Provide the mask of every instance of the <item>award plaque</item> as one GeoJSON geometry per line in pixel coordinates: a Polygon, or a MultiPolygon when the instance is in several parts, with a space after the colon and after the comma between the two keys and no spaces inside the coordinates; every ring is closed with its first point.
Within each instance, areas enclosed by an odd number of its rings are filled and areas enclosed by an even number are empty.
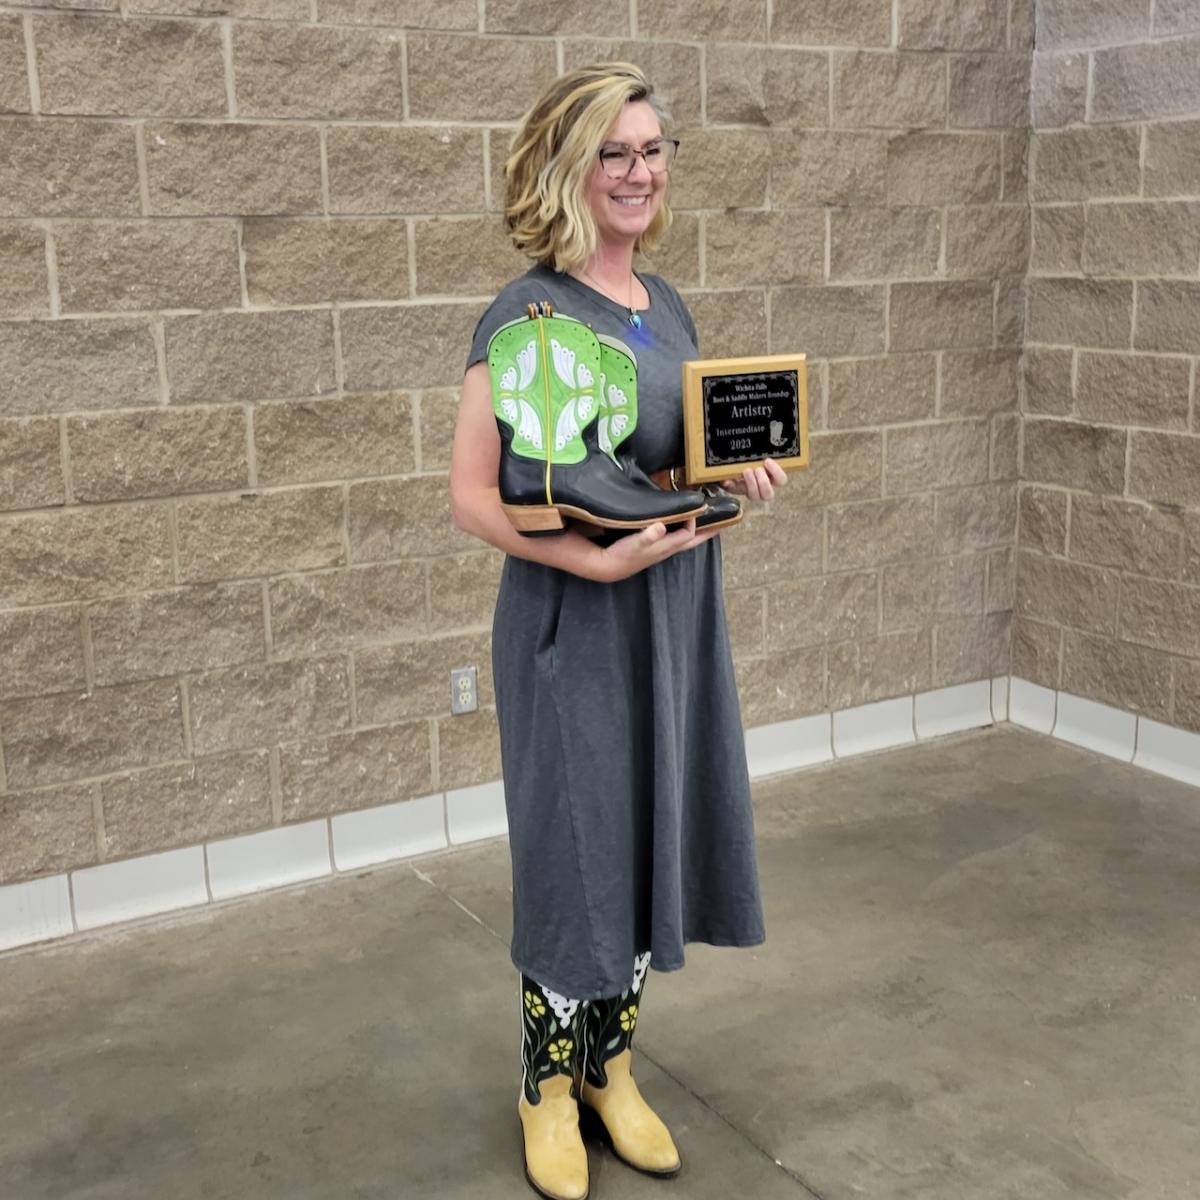
{"type": "Polygon", "coordinates": [[[802,354],[695,360],[683,362],[683,390],[686,482],[690,486],[737,477],[748,467],[759,465],[769,456],[787,471],[809,466],[806,356],[802,354]]]}

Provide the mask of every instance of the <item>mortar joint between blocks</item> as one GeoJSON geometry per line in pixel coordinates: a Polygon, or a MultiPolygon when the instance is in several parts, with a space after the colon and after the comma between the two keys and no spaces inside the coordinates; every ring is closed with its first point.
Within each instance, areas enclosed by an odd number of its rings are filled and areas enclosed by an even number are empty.
{"type": "Polygon", "coordinates": [[[180,717],[182,726],[184,749],[184,756],[189,759],[194,758],[195,750],[192,732],[189,681],[186,675],[182,675],[176,678],[180,697],[180,717]]]}
{"type": "Polygon", "coordinates": [[[37,69],[37,62],[33,31],[33,13],[24,13],[22,21],[22,27],[26,65],[26,74],[30,95],[30,106],[32,115],[40,115],[41,111],[40,80],[37,69]]]}
{"type": "Polygon", "coordinates": [[[227,109],[229,118],[238,117],[232,46],[233,21],[231,17],[218,18],[217,23],[221,31],[222,51],[227,109]]]}
{"type": "Polygon", "coordinates": [[[268,766],[270,786],[272,817],[272,827],[279,828],[283,826],[280,752],[280,748],[276,746],[271,746],[268,753],[268,766]]]}
{"type": "Polygon", "coordinates": [[[97,860],[98,864],[107,861],[107,835],[103,807],[103,794],[102,785],[98,782],[94,782],[91,789],[92,795],[93,822],[97,860]]]}

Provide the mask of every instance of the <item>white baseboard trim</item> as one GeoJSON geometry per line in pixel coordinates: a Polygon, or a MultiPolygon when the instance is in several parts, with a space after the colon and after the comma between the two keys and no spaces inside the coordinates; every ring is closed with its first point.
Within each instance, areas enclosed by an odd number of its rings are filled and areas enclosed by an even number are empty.
{"type": "Polygon", "coordinates": [[[1011,685],[1010,677],[1006,676],[991,680],[990,699],[993,724],[1004,723],[1010,721],[1011,685]]]}
{"type": "Polygon", "coordinates": [[[450,844],[459,845],[507,834],[508,828],[503,781],[498,780],[448,791],[445,795],[447,826],[450,844]]]}
{"type": "Polygon", "coordinates": [[[1137,719],[1135,715],[1101,703],[1060,692],[1057,703],[1057,715],[1053,732],[1054,738],[1127,762],[1133,761],[1137,737],[1137,719]]]}
{"type": "Polygon", "coordinates": [[[1200,735],[1156,722],[1147,718],[1138,718],[1137,748],[1133,760],[1134,764],[1200,788],[1200,735]]]}
{"type": "MultiPolygon", "coordinates": [[[[0,952],[135,919],[204,905],[366,867],[392,863],[507,833],[503,783],[493,781],[401,802],[105,864],[0,887],[0,952]]],[[[1200,736],[1092,701],[1005,676],[745,730],[745,743],[750,777],[756,779],[995,724],[1012,723],[1200,787],[1200,736]]]]}
{"type": "Polygon", "coordinates": [[[914,719],[914,697],[910,695],[846,709],[832,714],[834,754],[839,759],[860,754],[876,752],[914,742],[916,738],[914,719]]]}
{"type": "Polygon", "coordinates": [[[932,692],[919,694],[914,697],[915,715],[914,727],[918,739],[932,738],[989,726],[997,722],[993,710],[993,694],[998,681],[981,680],[977,682],[940,689],[932,692]]]}
{"type": "Polygon", "coordinates": [[[233,837],[210,843],[206,848],[211,896],[215,900],[221,900],[322,877],[332,872],[329,820],[315,820],[233,837]]]}
{"type": "Polygon", "coordinates": [[[826,713],[803,718],[749,728],[745,732],[745,745],[750,778],[759,778],[784,773],[830,761],[834,758],[831,714],[826,713]]]}
{"type": "Polygon", "coordinates": [[[1047,689],[1016,677],[1011,678],[1012,709],[1010,720],[1014,723],[1188,784],[1200,787],[1200,734],[1164,724],[1134,713],[1066,692],[1047,689]]]}
{"type": "Polygon", "coordinates": [[[204,846],[192,846],[128,859],[77,870],[71,873],[76,928],[83,930],[206,903],[209,897],[205,882],[204,846]]]}
{"type": "Polygon", "coordinates": [[[444,796],[439,793],[407,801],[334,815],[331,819],[333,861],[336,871],[349,871],[444,849],[448,845],[444,796]]]}
{"type": "Polygon", "coordinates": [[[71,909],[69,880],[66,873],[0,887],[0,950],[31,943],[64,937],[76,931],[71,909]]]}
{"type": "Polygon", "coordinates": [[[1009,692],[1009,722],[1046,735],[1052,735],[1057,715],[1057,693],[1053,691],[1016,677],[1011,677],[1009,692]]]}

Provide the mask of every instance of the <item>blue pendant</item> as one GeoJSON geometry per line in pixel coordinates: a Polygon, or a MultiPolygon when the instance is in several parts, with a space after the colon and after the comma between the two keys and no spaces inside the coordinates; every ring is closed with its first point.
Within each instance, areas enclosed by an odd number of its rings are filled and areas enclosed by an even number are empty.
{"type": "Polygon", "coordinates": [[[640,317],[637,313],[631,312],[629,318],[629,323],[635,328],[641,328],[642,325],[642,321],[640,317]]]}

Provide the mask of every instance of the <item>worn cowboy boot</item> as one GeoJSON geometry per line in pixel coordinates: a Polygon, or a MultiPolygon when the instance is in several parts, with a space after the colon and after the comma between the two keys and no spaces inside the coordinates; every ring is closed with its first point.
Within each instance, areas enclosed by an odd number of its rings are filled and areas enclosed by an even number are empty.
{"type": "MultiPolygon", "coordinates": [[[[628,451],[621,451],[621,445],[633,431],[637,422],[637,390],[636,359],[631,349],[617,338],[597,334],[601,352],[600,379],[600,414],[598,424],[598,441],[601,449],[608,453],[630,478],[641,484],[671,491],[680,491],[677,476],[681,470],[669,468],[648,475],[628,451]]],[[[741,504],[732,496],[713,485],[704,485],[698,489],[705,501],[705,508],[695,519],[696,531],[727,527],[742,521],[741,504]]]]}
{"type": "Polygon", "coordinates": [[[494,410],[501,439],[499,484],[502,506],[517,530],[528,536],[561,532],[568,517],[608,528],[637,529],[659,522],[679,522],[704,512],[704,498],[697,492],[670,493],[630,478],[597,444],[599,344],[591,328],[573,318],[552,314],[548,302],[529,306],[529,316],[504,325],[494,333],[487,347],[494,410]]]}
{"type": "Polygon", "coordinates": [[[580,1133],[575,1074],[581,1054],[581,1026],[579,1001],[564,998],[521,975],[523,1084],[518,1110],[522,1127],[526,1178],[535,1191],[549,1200],[586,1200],[589,1190],[588,1158],[580,1133]]]}
{"type": "MultiPolygon", "coordinates": [[[[705,510],[696,520],[696,532],[706,529],[721,528],[734,525],[743,519],[743,512],[740,502],[733,496],[715,484],[702,484],[697,488],[705,498],[706,504],[705,510]]],[[[678,487],[677,476],[682,475],[682,468],[668,468],[649,474],[649,481],[657,486],[674,490],[678,487]]]]}
{"type": "Polygon", "coordinates": [[[590,1002],[584,1013],[584,1050],[581,1095],[582,1102],[599,1116],[616,1155],[635,1169],[650,1175],[666,1177],[678,1174],[682,1162],[667,1127],[642,1097],[631,1072],[631,1044],[638,1014],[638,998],[643,989],[650,953],[637,957],[632,984],[619,997],[590,1002]]]}

